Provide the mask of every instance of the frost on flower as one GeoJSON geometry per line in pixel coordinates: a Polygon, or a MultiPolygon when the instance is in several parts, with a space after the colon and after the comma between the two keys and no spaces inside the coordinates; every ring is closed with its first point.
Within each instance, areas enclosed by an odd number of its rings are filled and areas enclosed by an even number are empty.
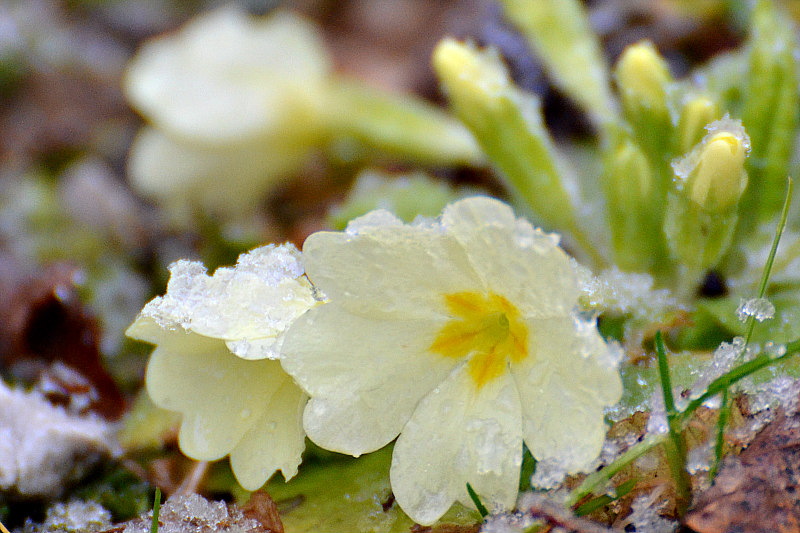
{"type": "Polygon", "coordinates": [[[566,472],[576,472],[599,455],[605,436],[603,409],[619,400],[622,385],[608,348],[594,326],[575,313],[580,290],[574,269],[554,237],[515,217],[510,207],[496,200],[477,197],[452,203],[436,221],[419,220],[408,226],[386,211],[376,210],[352,222],[345,232],[321,232],[310,236],[303,247],[308,277],[329,299],[294,322],[286,335],[282,364],[311,397],[304,414],[304,426],[310,438],[324,448],[355,455],[377,450],[397,437],[390,474],[393,492],[404,511],[421,524],[433,523],[457,500],[471,505],[465,486],[468,481],[492,509],[511,508],[516,499],[523,440],[537,459],[560,463],[566,472]]]}
{"type": "Polygon", "coordinates": [[[232,468],[242,487],[256,490],[279,468],[287,479],[296,473],[304,443],[301,416],[306,397],[283,370],[277,360],[286,329],[298,316],[317,304],[311,286],[304,277],[300,253],[291,245],[269,245],[241,255],[235,267],[219,269],[210,277],[201,263],[181,260],[170,267],[171,277],[166,294],[149,302],[126,333],[134,338],[157,345],[147,366],[146,383],[148,392],[157,405],[184,414],[178,440],[184,454],[199,460],[215,460],[230,454],[232,468]]]}

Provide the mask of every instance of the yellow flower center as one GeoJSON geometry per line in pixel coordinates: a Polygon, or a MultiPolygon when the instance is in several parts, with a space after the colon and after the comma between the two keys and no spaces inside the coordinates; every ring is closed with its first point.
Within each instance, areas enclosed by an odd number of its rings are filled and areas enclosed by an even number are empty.
{"type": "Polygon", "coordinates": [[[452,317],[440,331],[429,349],[433,352],[451,358],[469,358],[468,365],[469,372],[478,388],[503,373],[509,361],[514,362],[524,359],[528,354],[528,330],[517,308],[504,297],[491,292],[487,294],[472,292],[461,292],[444,295],[445,304],[452,317]]]}

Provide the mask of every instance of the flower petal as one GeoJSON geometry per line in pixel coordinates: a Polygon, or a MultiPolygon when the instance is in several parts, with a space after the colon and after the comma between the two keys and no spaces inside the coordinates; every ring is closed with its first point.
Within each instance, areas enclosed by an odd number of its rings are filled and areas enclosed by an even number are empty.
{"type": "Polygon", "coordinates": [[[521,406],[513,381],[507,373],[487,383],[478,391],[465,365],[461,365],[438,387],[421,401],[395,444],[390,474],[393,492],[401,508],[413,519],[423,525],[430,525],[443,515],[456,500],[472,505],[465,486],[468,481],[491,510],[508,509],[513,507],[517,495],[522,447],[521,406]]]}
{"type": "Polygon", "coordinates": [[[135,137],[128,160],[128,173],[132,185],[139,193],[176,209],[190,210],[198,205],[213,212],[230,216],[247,214],[258,206],[264,194],[299,167],[307,156],[310,139],[302,143],[275,141],[267,142],[263,139],[229,146],[204,146],[176,140],[153,128],[145,127],[135,137]]]}
{"type": "Polygon", "coordinates": [[[304,242],[303,251],[307,275],[315,285],[319,286],[330,300],[337,302],[350,313],[371,317],[390,318],[423,318],[437,315],[444,309],[442,294],[474,289],[479,282],[461,245],[435,225],[405,225],[385,211],[376,211],[351,223],[347,232],[320,232],[312,235],[304,242]]]}
{"type": "Polygon", "coordinates": [[[410,416],[418,400],[436,386],[450,371],[457,362],[426,352],[436,335],[436,322],[431,320],[403,321],[376,320],[350,314],[335,303],[328,303],[311,310],[294,322],[285,336],[282,360],[283,367],[312,398],[307,405],[304,416],[305,431],[314,442],[329,450],[356,455],[376,450],[393,440],[410,416]]]}
{"type": "MultiPolygon", "coordinates": [[[[241,255],[234,268],[220,267],[211,277],[207,275],[205,267],[199,262],[182,260],[170,265],[171,276],[166,294],[148,303],[140,315],[150,318],[165,329],[181,328],[204,336],[228,341],[228,347],[234,354],[245,359],[278,359],[284,331],[295,318],[318,303],[307,280],[302,278],[303,268],[300,252],[291,244],[263,246],[241,255]]],[[[152,334],[139,326],[145,334],[152,334]]]]}
{"type": "Polygon", "coordinates": [[[148,364],[146,375],[147,390],[154,402],[161,407],[184,414],[179,436],[180,447],[185,454],[199,460],[216,460],[231,452],[244,435],[261,416],[267,402],[286,377],[277,361],[245,361],[231,354],[224,342],[181,331],[175,331],[163,339],[154,351],[148,364]]]}
{"type": "Polygon", "coordinates": [[[441,223],[449,234],[454,235],[467,251],[472,266],[478,273],[484,287],[514,302],[522,314],[531,317],[543,317],[562,316],[571,312],[576,304],[579,293],[577,279],[569,262],[568,256],[558,246],[558,238],[533,227],[525,219],[517,219],[509,206],[495,199],[484,197],[472,197],[449,204],[442,214],[441,223]]]}
{"type": "Polygon", "coordinates": [[[135,107],[160,127],[178,136],[202,143],[231,142],[263,135],[265,131],[285,129],[289,135],[307,124],[294,124],[289,120],[307,105],[306,99],[312,98],[329,69],[327,53],[317,30],[298,16],[280,11],[269,17],[250,18],[243,10],[227,7],[212,11],[193,20],[178,33],[149,41],[141,49],[129,65],[125,81],[126,95],[135,107]]]}
{"type": "Polygon", "coordinates": [[[305,445],[305,434],[302,427],[302,411],[308,398],[289,376],[285,375],[283,382],[264,407],[262,416],[244,436],[230,455],[231,467],[240,485],[247,490],[257,490],[268,480],[277,469],[281,470],[285,479],[289,480],[296,474],[305,445]]]}
{"type": "Polygon", "coordinates": [[[523,407],[523,421],[525,442],[537,460],[559,460],[566,472],[575,473],[599,455],[606,432],[603,414],[604,408],[617,402],[621,395],[621,381],[616,368],[606,356],[608,349],[593,324],[568,318],[529,321],[531,348],[531,355],[519,363],[511,366],[523,407]]]}

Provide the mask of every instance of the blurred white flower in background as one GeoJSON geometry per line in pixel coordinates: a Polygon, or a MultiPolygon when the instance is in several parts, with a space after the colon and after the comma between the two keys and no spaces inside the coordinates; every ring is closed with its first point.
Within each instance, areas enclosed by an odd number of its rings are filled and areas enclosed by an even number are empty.
{"type": "Polygon", "coordinates": [[[311,146],[318,142],[319,133],[314,106],[330,68],[328,55],[315,28],[298,16],[281,10],[268,17],[252,17],[231,5],[199,16],[178,32],[147,42],[128,66],[125,88],[129,101],[153,124],[140,132],[130,153],[129,172],[134,187],[143,194],[184,209],[194,204],[218,213],[248,212],[274,184],[298,169],[311,146]]]}

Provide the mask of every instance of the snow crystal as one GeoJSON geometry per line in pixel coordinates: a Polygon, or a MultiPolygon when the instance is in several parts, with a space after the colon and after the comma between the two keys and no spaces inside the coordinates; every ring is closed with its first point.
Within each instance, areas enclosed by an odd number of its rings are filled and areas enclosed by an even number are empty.
{"type": "MultiPolygon", "coordinates": [[[[162,505],[159,517],[159,533],[255,533],[263,530],[257,520],[245,518],[238,508],[230,507],[224,502],[217,502],[209,501],[196,494],[173,495],[162,505]]],[[[152,510],[138,519],[128,522],[125,526],[123,533],[149,533],[152,521],[152,510]]]]}
{"type": "Polygon", "coordinates": [[[62,408],[53,406],[38,392],[27,393],[18,389],[12,389],[0,381],[0,490],[16,490],[20,495],[52,497],[59,495],[67,483],[78,479],[104,455],[112,454],[117,448],[113,441],[111,427],[103,420],[94,416],[82,417],[71,415],[62,408]]]}
{"type": "Polygon", "coordinates": [[[651,409],[646,428],[648,434],[663,434],[669,432],[669,427],[662,392],[661,390],[656,390],[651,397],[650,405],[651,409]]]}
{"type": "Polygon", "coordinates": [[[480,529],[480,533],[524,533],[536,521],[528,513],[503,513],[487,517],[485,522],[480,529]]]}
{"type": "Polygon", "coordinates": [[[630,273],[619,270],[616,266],[604,271],[599,276],[593,276],[589,270],[573,262],[575,268],[582,286],[584,304],[591,308],[618,312],[624,314],[631,314],[637,318],[653,319],[666,308],[681,308],[680,304],[674,299],[666,289],[653,290],[654,280],[650,275],[642,273],[630,273]]]}
{"type": "Polygon", "coordinates": [[[64,533],[91,533],[111,528],[111,513],[97,502],[73,500],[68,503],[57,503],[47,509],[45,521],[41,524],[35,524],[28,519],[23,529],[24,533],[53,533],[57,532],[64,533]]]}
{"type": "Polygon", "coordinates": [[[644,494],[636,497],[631,504],[631,513],[625,520],[625,524],[633,525],[637,533],[671,533],[676,530],[679,524],[673,521],[667,520],[659,514],[663,501],[659,502],[662,493],[658,490],[651,494],[644,494]]]}
{"type": "Polygon", "coordinates": [[[761,322],[774,318],[776,309],[773,304],[766,298],[754,298],[752,299],[741,299],[736,314],[739,320],[743,322],[752,317],[761,322]]]}
{"type": "Polygon", "coordinates": [[[782,407],[788,415],[796,413],[798,408],[798,398],[800,395],[800,381],[788,376],[779,376],[763,384],[757,386],[755,392],[748,396],[750,409],[754,412],[759,412],[776,407],[782,407]]]}
{"type": "Polygon", "coordinates": [[[532,487],[549,490],[558,487],[564,480],[567,474],[563,460],[548,458],[537,462],[535,472],[532,477],[531,482],[532,487]]]}
{"type": "MultiPolygon", "coordinates": [[[[701,369],[699,377],[691,387],[689,397],[695,399],[699,397],[706,391],[709,384],[730,370],[734,364],[742,360],[745,349],[745,341],[743,337],[737,336],[729,343],[723,342],[714,352],[711,362],[701,369]]],[[[752,347],[748,347],[748,352],[752,351],[752,347]]]]}

